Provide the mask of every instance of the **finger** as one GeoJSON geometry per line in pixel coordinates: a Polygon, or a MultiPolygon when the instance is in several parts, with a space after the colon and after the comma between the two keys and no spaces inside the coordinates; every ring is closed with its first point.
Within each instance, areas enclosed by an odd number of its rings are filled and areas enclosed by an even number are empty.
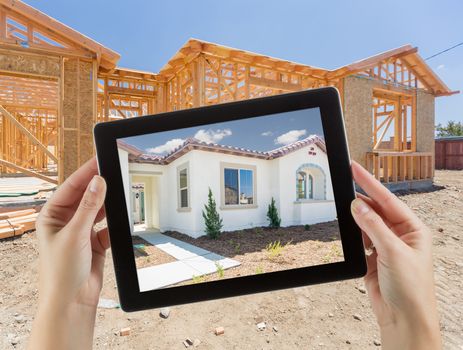
{"type": "Polygon", "coordinates": [[[366,249],[370,249],[372,245],[372,241],[371,240],[368,236],[363,230],[362,232],[362,236],[364,244],[364,248],[366,249]]]}
{"type": "Polygon", "coordinates": [[[95,222],[96,223],[98,223],[102,221],[106,217],[104,205],[99,211],[96,217],[95,222]]]}
{"type": "MultiPolygon", "coordinates": [[[[362,199],[363,200],[378,213],[380,212],[380,209],[378,205],[372,200],[368,197],[360,193],[356,192],[357,197],[362,199]]],[[[365,249],[370,249],[370,248],[372,245],[372,241],[364,231],[362,231],[362,236],[364,244],[365,249]]]]}
{"type": "Polygon", "coordinates": [[[355,181],[381,209],[381,211],[386,219],[392,224],[396,224],[407,221],[411,222],[417,229],[421,226],[419,220],[410,208],[401,201],[386,188],[366,170],[353,160],[351,165],[353,176],[355,181]]]}
{"type": "Polygon", "coordinates": [[[356,222],[359,226],[368,236],[378,251],[379,254],[388,254],[388,252],[394,249],[399,244],[404,244],[387,226],[381,218],[366,202],[359,198],[357,198],[352,202],[351,207],[352,214],[356,222]]]}
{"type": "Polygon", "coordinates": [[[103,277],[105,260],[106,254],[106,250],[102,248],[102,244],[98,237],[98,233],[102,231],[96,232],[92,230],[91,240],[92,242],[92,253],[91,278],[93,278],[101,290],[103,277]]]}
{"type": "Polygon", "coordinates": [[[108,229],[106,228],[103,229],[97,232],[97,236],[101,249],[106,250],[110,247],[110,242],[108,229]]]}
{"type": "Polygon", "coordinates": [[[362,199],[363,200],[379,214],[388,227],[390,227],[392,226],[390,222],[384,217],[384,214],[380,206],[370,198],[362,194],[357,192],[357,197],[362,199]]]}
{"type": "Polygon", "coordinates": [[[377,272],[377,259],[378,255],[375,249],[373,252],[373,253],[368,256],[366,256],[367,264],[367,274],[364,276],[366,277],[373,274],[377,272]]]}
{"type": "Polygon", "coordinates": [[[381,209],[379,205],[370,198],[362,193],[356,192],[357,199],[358,198],[360,198],[365,201],[369,205],[378,213],[382,212],[381,211],[381,209]]]}
{"type": "Polygon", "coordinates": [[[64,183],[59,186],[57,190],[48,201],[44,208],[47,206],[68,207],[75,205],[77,205],[82,195],[93,176],[98,174],[98,170],[95,156],[88,161],[70,176],[64,183]]]}
{"type": "Polygon", "coordinates": [[[79,205],[74,215],[69,224],[73,228],[78,231],[91,232],[97,215],[103,204],[106,192],[106,184],[103,178],[97,175],[95,175],[88,185],[83,195],[79,205]]]}
{"type": "Polygon", "coordinates": [[[377,262],[378,256],[375,250],[371,255],[367,257],[367,267],[368,265],[367,273],[364,278],[366,288],[369,296],[373,303],[375,299],[381,299],[381,293],[379,285],[377,266],[377,262]]]}

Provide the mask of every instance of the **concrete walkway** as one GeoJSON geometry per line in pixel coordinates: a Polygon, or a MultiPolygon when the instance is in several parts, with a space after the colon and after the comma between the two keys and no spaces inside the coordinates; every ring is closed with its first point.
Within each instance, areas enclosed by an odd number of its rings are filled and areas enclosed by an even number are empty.
{"type": "Polygon", "coordinates": [[[137,234],[138,236],[175,258],[177,261],[159,265],[137,269],[140,291],[145,291],[162,288],[167,286],[189,280],[196,277],[217,272],[217,265],[220,265],[224,270],[241,265],[238,261],[228,258],[222,256],[171,237],[162,234],[158,232],[145,232],[137,234]]]}

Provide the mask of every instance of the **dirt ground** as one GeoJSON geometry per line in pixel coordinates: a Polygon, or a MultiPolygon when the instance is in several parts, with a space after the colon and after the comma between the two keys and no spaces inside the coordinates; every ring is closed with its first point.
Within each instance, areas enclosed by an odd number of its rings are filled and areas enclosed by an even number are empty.
{"type": "MultiPolygon", "coordinates": [[[[187,338],[200,339],[199,349],[378,349],[379,332],[360,279],[327,284],[173,307],[167,320],[159,317],[159,309],[128,314],[118,309],[98,309],[94,345],[94,349],[186,349],[182,342],[187,338]],[[268,326],[263,332],[257,329],[256,322],[260,317],[268,326]],[[119,336],[117,332],[124,327],[131,327],[130,336],[119,336]],[[216,337],[212,331],[218,326],[223,326],[226,332],[216,337]]],[[[462,281],[463,261],[463,171],[436,171],[435,190],[424,193],[412,193],[401,196],[432,229],[434,236],[435,275],[443,338],[445,349],[463,349],[463,285],[462,281]]],[[[0,349],[24,348],[29,335],[37,300],[37,243],[34,233],[12,240],[0,241],[0,349]]],[[[103,292],[103,298],[118,299],[111,257],[108,253],[103,292]]]]}
{"type": "Polygon", "coordinates": [[[338,225],[337,221],[309,225],[307,229],[303,226],[296,226],[274,229],[267,227],[259,227],[229,232],[224,232],[216,239],[211,239],[206,236],[195,238],[173,231],[165,232],[165,234],[180,240],[240,262],[239,266],[203,276],[197,280],[184,282],[179,284],[188,284],[264,273],[336,262],[343,261],[343,256],[338,225]]]}
{"type": "Polygon", "coordinates": [[[176,261],[176,259],[164,252],[160,249],[152,245],[138,236],[134,236],[132,239],[134,247],[134,252],[136,263],[137,269],[176,261]]]}

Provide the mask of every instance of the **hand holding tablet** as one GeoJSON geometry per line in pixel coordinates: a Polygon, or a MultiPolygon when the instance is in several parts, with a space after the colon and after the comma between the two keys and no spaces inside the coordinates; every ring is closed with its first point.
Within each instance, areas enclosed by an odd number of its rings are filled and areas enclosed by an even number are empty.
{"type": "Polygon", "coordinates": [[[350,213],[350,203],[355,197],[347,145],[337,90],[332,87],[315,90],[161,114],[100,124],[95,127],[95,138],[100,172],[107,182],[109,189],[106,200],[106,211],[122,307],[127,311],[318,283],[362,276],[366,269],[361,234],[350,213]]]}
{"type": "MultiPolygon", "coordinates": [[[[106,230],[95,231],[92,225],[102,219],[101,205],[106,193],[104,179],[96,175],[96,163],[92,159],[67,179],[42,210],[37,225],[37,235],[39,239],[41,284],[39,305],[30,341],[34,348],[67,347],[78,334],[79,345],[91,346],[98,296],[102,285],[104,254],[108,246],[106,230]],[[68,317],[61,317],[64,311],[68,317]]],[[[368,270],[365,280],[369,296],[380,327],[382,347],[394,349],[399,348],[439,349],[440,345],[439,325],[433,286],[431,236],[429,230],[407,207],[357,164],[353,163],[352,170],[355,180],[370,197],[360,195],[352,204],[352,212],[357,222],[368,235],[364,237],[366,246],[370,247],[373,241],[375,248],[373,254],[368,256],[368,270]]],[[[251,261],[242,258],[241,248],[236,245],[232,257],[240,262],[239,266],[222,267],[207,275],[212,281],[191,278],[174,287],[168,286],[156,290],[140,292],[140,286],[126,287],[130,272],[116,271],[121,299],[126,310],[147,308],[155,304],[185,302],[178,293],[172,298],[164,291],[205,291],[205,296],[188,298],[193,301],[216,297],[220,297],[350,277],[346,272],[325,269],[325,276],[319,277],[325,266],[339,266],[339,262],[324,261],[325,265],[289,269],[270,272],[261,271],[247,277],[232,278],[230,271],[251,261]],[[280,284],[274,279],[270,288],[266,282],[283,274],[289,278],[280,284]],[[234,289],[224,290],[226,281],[234,289]],[[255,286],[256,279],[263,284],[255,286]],[[130,300],[134,296],[142,301],[130,300]]],[[[264,240],[273,234],[281,235],[281,240],[289,232],[295,237],[283,246],[273,243],[262,257],[277,263],[287,262],[286,248],[300,261],[307,263],[305,256],[296,256],[293,248],[311,241],[301,234],[301,225],[286,226],[289,219],[283,214],[278,199],[270,202],[268,209],[268,227],[256,227],[238,232],[253,233],[264,240]]],[[[226,252],[217,242],[226,243],[221,237],[233,236],[233,231],[222,231],[224,223],[212,198],[209,194],[204,213],[205,233],[220,231],[218,236],[202,240],[211,243],[210,248],[226,252]]],[[[177,236],[184,241],[177,242],[172,239],[174,232],[165,230],[166,241],[158,243],[159,249],[169,251],[171,256],[179,254],[179,248],[190,248],[185,241],[191,240],[198,245],[202,236],[194,238],[178,232],[177,236]]],[[[148,262],[140,259],[155,259],[156,264],[145,266],[149,269],[167,265],[175,261],[162,260],[163,256],[145,248],[148,254],[134,257],[136,266],[148,262]]],[[[200,250],[191,249],[204,259],[218,261],[217,255],[207,256],[200,250]]],[[[343,233],[341,228],[344,262],[349,261],[343,233]]],[[[131,238],[129,253],[142,248],[131,238]]],[[[247,246],[246,253],[261,254],[254,246],[247,246]]],[[[113,248],[115,264],[124,262],[113,248]]],[[[260,190],[258,186],[252,197],[258,203],[260,190]]],[[[111,233],[113,242],[116,230],[113,225],[111,233]]],[[[323,227],[326,222],[310,225],[323,227]]],[[[304,193],[298,185],[296,194],[304,193]]],[[[127,226],[128,232],[138,224],[127,226]]],[[[332,185],[338,203],[336,186],[332,185]]],[[[309,250],[316,259],[315,250],[309,250]]],[[[248,206],[251,196],[247,195],[247,202],[248,206]]],[[[181,195],[178,203],[182,203],[181,195]]]]}

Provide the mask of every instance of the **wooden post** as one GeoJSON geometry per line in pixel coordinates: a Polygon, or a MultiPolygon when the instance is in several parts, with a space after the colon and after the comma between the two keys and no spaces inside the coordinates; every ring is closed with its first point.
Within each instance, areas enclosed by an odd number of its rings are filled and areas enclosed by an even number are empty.
{"type": "Polygon", "coordinates": [[[244,85],[245,89],[245,98],[246,100],[250,98],[250,85],[249,81],[250,75],[250,65],[248,64],[246,64],[245,69],[245,81],[244,85]]]}
{"type": "Polygon", "coordinates": [[[218,62],[218,66],[217,75],[218,79],[217,88],[217,103],[220,103],[221,101],[222,80],[222,61],[219,57],[218,62]]]}
{"type": "Polygon", "coordinates": [[[391,156],[392,168],[392,180],[393,182],[397,182],[398,180],[398,165],[399,167],[398,161],[399,157],[393,156],[391,156]]]}
{"type": "Polygon", "coordinates": [[[417,149],[417,103],[416,90],[412,96],[412,112],[411,129],[412,127],[411,134],[411,151],[416,153],[417,149]]]}
{"type": "Polygon", "coordinates": [[[389,156],[384,156],[383,159],[383,180],[385,183],[389,183],[389,156]]]}
{"type": "Polygon", "coordinates": [[[380,180],[380,159],[378,155],[379,154],[373,154],[374,168],[374,173],[377,180],[380,180]]]}
{"type": "Polygon", "coordinates": [[[198,64],[198,85],[199,105],[204,107],[205,103],[205,78],[206,80],[205,73],[205,60],[203,55],[199,55],[197,58],[198,64]]]}
{"type": "Polygon", "coordinates": [[[403,131],[402,126],[403,122],[402,115],[402,97],[400,96],[399,95],[398,100],[396,105],[397,107],[397,123],[396,127],[397,133],[397,150],[402,152],[403,148],[403,131]]]}

